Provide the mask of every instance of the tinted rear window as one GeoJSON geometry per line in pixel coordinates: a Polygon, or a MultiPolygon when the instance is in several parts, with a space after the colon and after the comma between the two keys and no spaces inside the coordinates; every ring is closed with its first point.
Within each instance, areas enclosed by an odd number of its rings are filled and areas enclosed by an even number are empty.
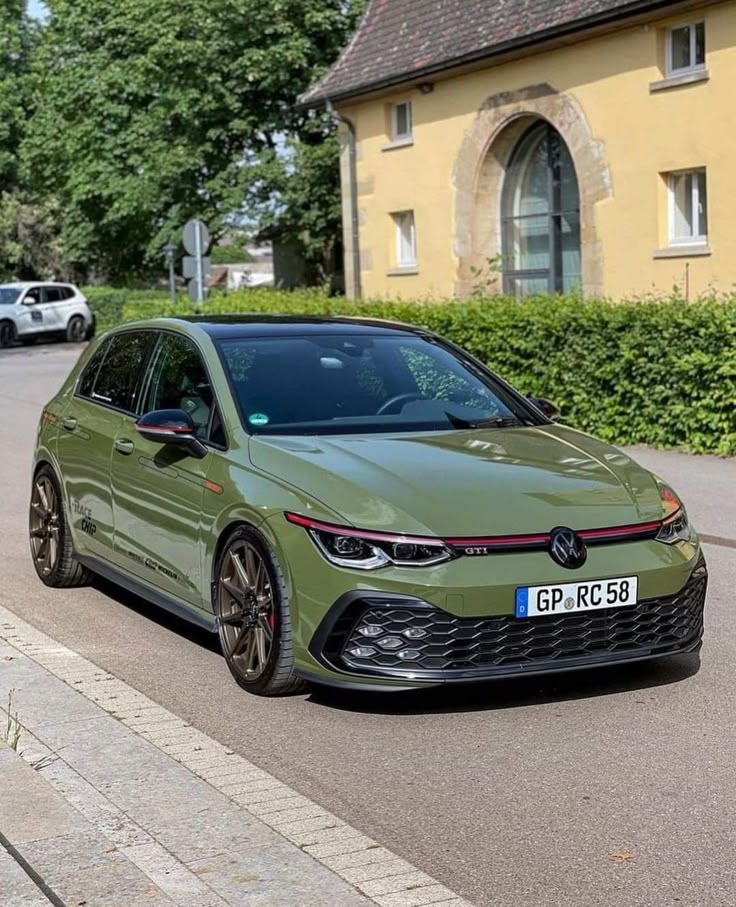
{"type": "MultiPolygon", "coordinates": [[[[97,373],[93,386],[86,394],[80,385],[80,393],[94,400],[128,412],[136,412],[144,377],[145,369],[155,338],[154,332],[133,332],[115,335],[106,347],[106,353],[97,373]]],[[[92,362],[87,370],[91,370],[92,362]]]]}

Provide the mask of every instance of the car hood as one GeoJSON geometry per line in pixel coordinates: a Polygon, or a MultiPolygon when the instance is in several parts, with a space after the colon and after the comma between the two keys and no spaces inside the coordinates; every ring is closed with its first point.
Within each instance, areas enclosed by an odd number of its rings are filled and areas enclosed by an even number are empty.
{"type": "Polygon", "coordinates": [[[347,522],[360,528],[426,534],[442,537],[546,532],[559,525],[579,530],[610,527],[660,519],[662,514],[659,490],[653,476],[621,451],[565,426],[552,425],[532,428],[494,429],[417,434],[304,437],[251,437],[250,456],[254,466],[299,488],[347,522]]]}

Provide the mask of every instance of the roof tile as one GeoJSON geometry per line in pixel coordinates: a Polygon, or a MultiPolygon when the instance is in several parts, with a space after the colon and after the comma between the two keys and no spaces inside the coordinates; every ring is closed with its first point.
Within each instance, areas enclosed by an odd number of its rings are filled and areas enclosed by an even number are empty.
{"type": "Polygon", "coordinates": [[[318,103],[329,98],[345,98],[389,83],[420,76],[424,72],[448,68],[467,59],[488,56],[509,46],[531,43],[557,31],[582,27],[602,17],[616,18],[658,7],[668,7],[673,3],[624,0],[371,0],[355,36],[330,72],[303,96],[303,103],[318,103]]]}

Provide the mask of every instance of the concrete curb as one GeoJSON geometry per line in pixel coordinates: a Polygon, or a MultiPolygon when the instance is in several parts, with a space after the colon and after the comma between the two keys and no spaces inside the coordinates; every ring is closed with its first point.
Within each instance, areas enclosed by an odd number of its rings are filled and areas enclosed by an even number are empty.
{"type": "MultiPolygon", "coordinates": [[[[10,648],[0,652],[0,694],[6,702],[10,688],[16,687],[14,707],[26,732],[20,747],[24,759],[33,762],[39,773],[80,815],[157,888],[163,900],[153,901],[203,907],[226,904],[295,907],[355,907],[372,903],[384,907],[471,907],[466,901],[370,838],[131,687],[0,607],[0,637],[10,648]],[[227,846],[215,840],[226,832],[227,846]]],[[[120,906],[121,901],[87,899],[87,903],[120,906]]]]}

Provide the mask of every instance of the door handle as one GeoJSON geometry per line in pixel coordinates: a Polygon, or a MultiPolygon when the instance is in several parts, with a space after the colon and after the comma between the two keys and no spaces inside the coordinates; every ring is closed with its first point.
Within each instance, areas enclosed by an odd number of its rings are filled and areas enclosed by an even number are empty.
{"type": "Polygon", "coordinates": [[[76,429],[78,424],[78,419],[71,417],[67,417],[62,420],[62,425],[65,430],[72,432],[76,429]]]}
{"type": "Polygon", "coordinates": [[[129,455],[133,453],[134,449],[134,444],[132,441],[125,439],[117,439],[114,443],[116,450],[120,453],[125,455],[129,455]]]}

